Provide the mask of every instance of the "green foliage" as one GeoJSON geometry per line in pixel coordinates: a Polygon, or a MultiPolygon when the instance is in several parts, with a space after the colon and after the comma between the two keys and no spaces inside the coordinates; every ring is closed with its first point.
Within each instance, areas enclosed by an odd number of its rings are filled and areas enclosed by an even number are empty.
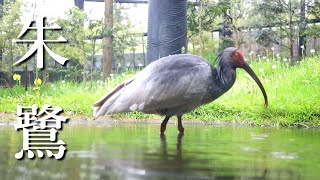
{"type": "Polygon", "coordinates": [[[129,19],[128,14],[124,13],[125,8],[124,7],[124,6],[118,3],[114,3],[114,17],[113,38],[113,53],[117,60],[122,59],[124,54],[127,49],[130,49],[134,51],[137,44],[137,43],[133,34],[131,30],[132,29],[132,25],[129,19]]]}
{"type": "Polygon", "coordinates": [[[235,45],[235,43],[233,39],[229,37],[224,37],[226,38],[223,38],[221,43],[220,44],[220,48],[219,48],[221,51],[225,49],[226,48],[230,47],[234,47],[235,45]]]}
{"type": "MultiPolygon", "coordinates": [[[[320,56],[306,58],[297,65],[292,66],[286,61],[280,59],[268,61],[263,60],[257,61],[251,61],[250,65],[262,82],[268,95],[269,101],[269,108],[263,108],[263,96],[255,82],[241,68],[237,72],[237,80],[234,86],[225,94],[212,103],[200,107],[183,117],[187,119],[194,119],[210,121],[229,121],[244,122],[252,124],[261,125],[298,126],[319,125],[320,103],[320,93],[319,89],[320,79],[320,56]]],[[[17,104],[22,105],[28,105],[35,103],[40,106],[44,103],[62,107],[66,112],[77,115],[84,115],[92,118],[92,104],[110,90],[137,72],[133,69],[121,74],[114,74],[105,84],[101,81],[94,81],[92,91],[87,88],[83,89],[82,83],[59,81],[55,83],[48,83],[46,88],[41,88],[40,97],[31,89],[25,94],[22,87],[18,86],[10,89],[0,89],[0,112],[15,112],[17,104]]],[[[111,115],[114,118],[156,119],[158,119],[162,117],[135,112],[131,113],[111,115]]],[[[207,57],[212,63],[217,56],[208,54],[207,57]]]]}
{"type": "Polygon", "coordinates": [[[316,17],[316,18],[320,18],[320,2],[319,1],[315,1],[313,6],[310,7],[310,13],[316,17]]]}
{"type": "Polygon", "coordinates": [[[188,33],[188,41],[192,46],[192,52],[195,54],[199,53],[201,55],[206,52],[206,48],[210,48],[210,53],[213,49],[217,49],[217,47],[214,47],[214,44],[218,45],[217,42],[208,41],[208,36],[210,37],[213,31],[218,28],[219,21],[218,17],[226,11],[228,7],[228,5],[225,1],[221,2],[217,2],[210,0],[201,1],[193,2],[188,3],[187,15],[188,33]]]}
{"type": "Polygon", "coordinates": [[[225,1],[219,2],[214,1],[210,0],[205,0],[207,1],[203,1],[204,6],[203,13],[200,18],[199,16],[198,9],[199,4],[197,3],[190,3],[188,4],[187,15],[187,19],[188,29],[191,33],[191,36],[196,34],[199,33],[199,20],[201,17],[202,21],[202,30],[205,31],[211,32],[216,29],[218,24],[216,23],[219,16],[228,9],[228,5],[225,1]]]}
{"type": "MultiPolygon", "coordinates": [[[[214,41],[211,36],[212,36],[212,33],[208,32],[203,32],[202,36],[203,48],[203,55],[212,53],[213,52],[216,50],[216,52],[219,48],[219,42],[218,40],[214,41]]],[[[199,47],[200,49],[199,42],[199,36],[192,36],[194,37],[190,37],[188,43],[189,41],[189,53],[195,54],[199,55],[199,47]]],[[[230,47],[229,45],[228,47],[230,47]]]]}
{"type": "Polygon", "coordinates": [[[62,27],[61,36],[68,40],[68,43],[55,45],[55,48],[56,52],[60,54],[62,56],[70,58],[77,61],[76,63],[83,65],[85,61],[86,57],[85,55],[88,50],[89,52],[86,41],[87,39],[87,28],[85,27],[85,23],[87,23],[89,19],[85,13],[77,8],[78,7],[73,7],[72,9],[68,10],[63,18],[57,20],[58,25],[62,27]]]}
{"type": "Polygon", "coordinates": [[[268,30],[260,30],[257,35],[256,38],[257,36],[257,43],[263,46],[267,47],[271,45],[275,42],[276,42],[275,35],[276,34],[272,31],[268,30]]]}
{"type": "MultiPolygon", "coordinates": [[[[285,47],[290,50],[291,54],[291,58],[293,58],[293,45],[296,39],[300,36],[305,35],[309,36],[319,35],[316,33],[314,33],[307,28],[307,22],[301,14],[303,7],[309,6],[312,1],[308,0],[303,1],[297,0],[284,1],[272,0],[264,0],[260,1],[257,1],[253,3],[254,8],[252,12],[259,15],[258,17],[254,16],[253,26],[258,27],[259,31],[256,38],[258,43],[264,46],[268,46],[274,43],[285,47]],[[270,28],[264,28],[268,26],[270,28]]],[[[306,8],[307,11],[304,13],[310,17],[310,13],[311,8],[306,8]]]]}
{"type": "Polygon", "coordinates": [[[3,16],[0,20],[0,71],[6,73],[8,77],[12,76],[13,74],[11,71],[15,56],[17,56],[21,50],[16,44],[12,42],[12,39],[16,39],[21,29],[22,25],[20,21],[21,11],[22,4],[21,1],[11,0],[5,0],[2,9],[3,16]]]}
{"type": "Polygon", "coordinates": [[[320,25],[318,24],[313,24],[307,27],[304,33],[304,34],[307,38],[308,40],[313,39],[320,37],[320,25]]]}

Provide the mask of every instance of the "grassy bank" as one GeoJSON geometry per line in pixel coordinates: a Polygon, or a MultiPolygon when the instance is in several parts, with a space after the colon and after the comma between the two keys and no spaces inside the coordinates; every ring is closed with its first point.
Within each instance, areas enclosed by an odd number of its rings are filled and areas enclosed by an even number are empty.
{"type": "MultiPolygon", "coordinates": [[[[215,101],[199,108],[190,113],[185,115],[183,119],[195,119],[209,121],[233,121],[250,123],[258,125],[270,125],[291,126],[304,125],[302,126],[316,125],[320,125],[320,56],[309,58],[294,66],[289,66],[287,62],[281,61],[259,61],[251,62],[251,66],[257,74],[264,85],[269,98],[269,106],[267,109],[263,107],[264,102],[262,94],[260,90],[253,80],[244,71],[239,69],[237,73],[237,80],[231,90],[215,101]]],[[[23,87],[17,86],[13,88],[0,88],[0,112],[15,112],[17,104],[25,106],[35,104],[41,106],[45,103],[62,107],[69,114],[83,115],[88,117],[92,117],[91,105],[104,94],[118,84],[133,75],[136,71],[129,71],[125,73],[113,75],[107,83],[99,81],[94,81],[92,90],[79,83],[59,81],[54,83],[49,83],[45,86],[41,85],[40,90],[40,96],[37,91],[30,88],[26,94],[23,87]]],[[[115,115],[111,117],[120,118],[153,119],[161,119],[161,117],[153,115],[146,115],[136,112],[132,113],[115,115]]]]}

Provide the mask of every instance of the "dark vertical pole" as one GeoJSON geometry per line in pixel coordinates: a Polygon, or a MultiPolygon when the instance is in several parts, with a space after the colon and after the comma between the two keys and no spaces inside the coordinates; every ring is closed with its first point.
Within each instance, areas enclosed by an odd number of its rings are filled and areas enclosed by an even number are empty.
{"type": "Polygon", "coordinates": [[[74,5],[80,9],[80,10],[84,10],[84,0],[74,0],[74,5]]]}
{"type": "Polygon", "coordinates": [[[161,1],[153,0],[149,0],[148,5],[148,23],[147,42],[147,64],[148,64],[159,58],[159,39],[158,35],[159,23],[159,15],[158,17],[159,11],[158,13],[159,9],[158,8],[161,3],[159,2],[161,1]]]}
{"type": "Polygon", "coordinates": [[[148,3],[149,8],[148,17],[148,25],[147,60],[147,65],[154,61],[160,58],[173,54],[177,54],[181,53],[181,49],[186,46],[187,28],[187,18],[186,14],[187,6],[187,0],[149,0],[148,3]]]}
{"type": "Polygon", "coordinates": [[[305,34],[304,36],[305,24],[305,18],[306,20],[305,11],[305,0],[301,0],[300,9],[300,25],[299,34],[299,38],[298,43],[299,41],[299,48],[298,46],[299,52],[298,50],[299,54],[299,57],[302,57],[303,49],[300,47],[304,45],[304,40],[305,34]]]}

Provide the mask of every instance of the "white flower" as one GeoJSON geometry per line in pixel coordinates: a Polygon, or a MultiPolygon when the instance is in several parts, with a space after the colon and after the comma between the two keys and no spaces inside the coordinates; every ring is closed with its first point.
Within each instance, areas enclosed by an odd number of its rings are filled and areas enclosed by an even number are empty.
{"type": "Polygon", "coordinates": [[[55,87],[54,86],[54,84],[51,84],[51,88],[55,87]]]}
{"type": "Polygon", "coordinates": [[[280,56],[280,54],[276,54],[276,57],[279,58],[280,56]]]}
{"type": "Polygon", "coordinates": [[[276,65],[272,65],[272,69],[276,69],[278,67],[276,65]]]}
{"type": "Polygon", "coordinates": [[[60,82],[64,84],[66,82],[63,80],[60,82]]]}
{"type": "Polygon", "coordinates": [[[113,77],[114,75],[115,74],[110,74],[110,77],[113,77]]]}
{"type": "Polygon", "coordinates": [[[289,60],[286,58],[284,58],[283,61],[285,61],[285,62],[289,60]]]}
{"type": "Polygon", "coordinates": [[[266,53],[267,52],[270,50],[266,49],[266,53]]]}
{"type": "Polygon", "coordinates": [[[303,45],[299,48],[304,49],[305,49],[304,45],[303,45]]]}
{"type": "Polygon", "coordinates": [[[314,54],[315,53],[315,49],[310,49],[310,53],[314,54]]]}
{"type": "Polygon", "coordinates": [[[124,76],[127,74],[123,73],[120,75],[124,76]]]}
{"type": "Polygon", "coordinates": [[[266,62],[269,62],[269,58],[268,59],[267,57],[266,62]]]}
{"type": "Polygon", "coordinates": [[[262,73],[265,71],[263,70],[265,69],[261,68],[258,70],[262,73]]]}
{"type": "Polygon", "coordinates": [[[276,49],[273,47],[271,47],[271,50],[274,51],[276,49]]]}
{"type": "Polygon", "coordinates": [[[257,55],[259,59],[261,56],[261,55],[257,55]]]}
{"type": "Polygon", "coordinates": [[[268,58],[265,56],[261,57],[265,60],[268,58]]]}
{"type": "Polygon", "coordinates": [[[252,50],[249,54],[249,56],[251,56],[255,54],[252,50]]]}

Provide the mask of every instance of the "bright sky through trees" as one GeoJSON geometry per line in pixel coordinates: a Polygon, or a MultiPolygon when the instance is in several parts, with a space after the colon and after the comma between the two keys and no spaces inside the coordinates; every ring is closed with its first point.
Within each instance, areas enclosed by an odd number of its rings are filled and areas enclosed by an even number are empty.
{"type": "MultiPolygon", "coordinates": [[[[35,2],[37,9],[50,19],[55,18],[59,16],[63,16],[65,11],[71,8],[74,4],[74,0],[22,0],[26,6],[24,9],[23,22],[27,18],[32,17],[35,7],[34,6],[35,2]]],[[[122,4],[127,8],[126,12],[129,16],[134,26],[134,30],[139,30],[145,32],[147,31],[148,5],[146,4],[122,4]]],[[[85,2],[84,11],[88,14],[90,18],[95,19],[100,19],[104,17],[104,2],[85,2]]]]}

